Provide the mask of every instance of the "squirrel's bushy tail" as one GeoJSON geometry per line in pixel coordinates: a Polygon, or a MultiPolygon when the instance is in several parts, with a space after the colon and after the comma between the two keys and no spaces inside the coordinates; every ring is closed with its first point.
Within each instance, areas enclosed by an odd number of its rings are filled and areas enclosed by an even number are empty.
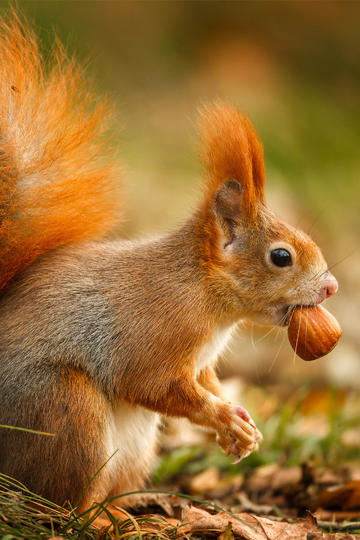
{"type": "Polygon", "coordinates": [[[49,62],[45,62],[39,51],[38,42],[32,31],[13,12],[8,19],[0,19],[0,290],[4,288],[12,277],[28,265],[39,255],[55,247],[82,239],[104,234],[116,224],[118,217],[117,182],[118,168],[109,152],[106,139],[110,116],[106,102],[96,100],[81,69],[64,53],[60,44],[56,43],[49,62]]]}

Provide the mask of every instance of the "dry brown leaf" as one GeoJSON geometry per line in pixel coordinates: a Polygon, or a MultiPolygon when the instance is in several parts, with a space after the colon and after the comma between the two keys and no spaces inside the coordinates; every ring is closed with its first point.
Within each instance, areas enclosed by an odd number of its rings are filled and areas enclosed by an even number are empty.
{"type": "Polygon", "coordinates": [[[174,518],[166,518],[162,517],[163,521],[165,521],[171,526],[175,528],[176,526],[177,528],[179,524],[179,520],[174,518]]]}
{"type": "Polygon", "coordinates": [[[245,492],[239,492],[237,495],[237,499],[240,503],[237,512],[250,512],[263,515],[272,513],[274,508],[273,505],[256,504],[250,500],[245,492]]]}
{"type": "Polygon", "coordinates": [[[237,519],[223,512],[213,515],[201,509],[191,506],[187,506],[183,512],[182,521],[187,523],[190,531],[203,531],[210,530],[214,531],[225,532],[227,527],[230,525],[233,533],[240,536],[246,540],[279,540],[280,538],[288,540],[306,540],[308,533],[317,533],[319,532],[314,519],[309,516],[307,519],[298,520],[296,523],[292,523],[275,521],[264,517],[259,517],[251,514],[243,513],[236,515],[237,519]]]}
{"type": "Polygon", "coordinates": [[[238,491],[242,486],[244,479],[242,475],[238,474],[230,476],[221,477],[216,469],[211,468],[194,477],[186,487],[192,494],[201,495],[209,500],[216,499],[223,499],[230,494],[238,491]]]}
{"type": "Polygon", "coordinates": [[[212,499],[218,499],[223,500],[227,496],[232,493],[236,492],[240,489],[242,485],[244,480],[242,475],[236,475],[232,476],[228,476],[220,479],[217,485],[211,490],[207,493],[207,497],[209,497],[212,499]]]}
{"type": "Polygon", "coordinates": [[[360,480],[355,480],[341,486],[330,487],[322,490],[320,493],[312,503],[312,508],[316,509],[319,508],[338,508],[344,510],[360,509],[360,480]]]}
{"type": "Polygon", "coordinates": [[[301,481],[302,475],[301,468],[297,466],[292,466],[290,467],[283,467],[278,469],[274,474],[271,481],[271,487],[275,489],[280,489],[285,486],[293,484],[297,484],[301,481]]]}
{"type": "Polygon", "coordinates": [[[215,467],[211,467],[206,470],[194,476],[191,481],[189,485],[189,489],[191,493],[196,494],[203,494],[215,488],[219,482],[219,470],[215,467]]]}
{"type": "Polygon", "coordinates": [[[302,472],[301,468],[297,466],[287,467],[281,467],[277,464],[272,464],[257,468],[246,480],[246,490],[251,493],[265,492],[271,489],[279,491],[289,486],[298,486],[302,479],[302,472]]]}
{"type": "Polygon", "coordinates": [[[306,540],[359,540],[359,535],[353,535],[346,533],[323,533],[319,532],[317,533],[309,533],[307,536],[306,540]]]}
{"type": "Polygon", "coordinates": [[[136,504],[136,508],[144,508],[153,506],[157,506],[161,508],[167,516],[172,517],[174,516],[174,508],[183,506],[184,504],[180,498],[175,495],[166,494],[162,493],[142,493],[138,498],[136,504]]]}

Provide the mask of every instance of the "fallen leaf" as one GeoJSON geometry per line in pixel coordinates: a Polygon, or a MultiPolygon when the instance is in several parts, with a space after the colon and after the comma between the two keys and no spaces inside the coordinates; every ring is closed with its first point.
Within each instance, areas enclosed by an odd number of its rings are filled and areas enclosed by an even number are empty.
{"type": "Polygon", "coordinates": [[[302,480],[302,475],[301,468],[297,466],[293,466],[291,467],[287,467],[279,468],[273,475],[271,482],[271,487],[275,489],[280,489],[285,486],[292,484],[297,484],[302,480]]]}
{"type": "Polygon", "coordinates": [[[317,533],[308,533],[306,540],[358,540],[360,536],[356,535],[352,535],[347,533],[323,533],[319,532],[317,533]]]}
{"type": "Polygon", "coordinates": [[[237,494],[237,498],[240,504],[238,510],[244,511],[248,511],[253,512],[259,514],[270,514],[274,509],[273,505],[256,504],[250,500],[245,492],[240,492],[237,494]]]}
{"type": "Polygon", "coordinates": [[[320,508],[338,508],[344,510],[360,509],[360,480],[354,480],[344,485],[325,488],[319,494],[312,502],[311,506],[315,509],[320,508]]]}
{"type": "Polygon", "coordinates": [[[240,489],[242,485],[244,480],[242,475],[236,475],[232,476],[228,476],[220,479],[217,485],[206,494],[212,499],[219,499],[221,500],[232,493],[236,492],[240,489]]]}
{"type": "Polygon", "coordinates": [[[147,493],[145,492],[137,499],[136,504],[136,509],[141,509],[156,506],[160,507],[167,516],[174,517],[174,508],[181,507],[185,504],[180,498],[175,495],[172,495],[160,493],[147,493]]]}
{"type": "Polygon", "coordinates": [[[188,506],[183,510],[182,521],[187,524],[189,531],[205,531],[209,530],[223,532],[230,526],[233,533],[240,536],[245,540],[278,540],[281,538],[288,540],[306,540],[308,533],[317,533],[319,532],[314,519],[310,515],[308,518],[299,520],[294,523],[289,523],[285,521],[275,521],[268,518],[255,516],[251,514],[241,513],[233,517],[224,512],[213,515],[206,511],[192,506],[188,506]]]}
{"type": "Polygon", "coordinates": [[[219,470],[215,467],[211,467],[206,470],[194,476],[191,481],[189,485],[189,489],[191,493],[196,494],[203,494],[215,488],[219,482],[219,470]]]}

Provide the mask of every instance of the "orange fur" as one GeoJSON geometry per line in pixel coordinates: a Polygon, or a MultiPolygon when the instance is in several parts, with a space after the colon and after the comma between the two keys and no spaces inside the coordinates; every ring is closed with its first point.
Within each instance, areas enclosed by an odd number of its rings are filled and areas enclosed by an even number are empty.
{"type": "Polygon", "coordinates": [[[216,373],[214,367],[208,366],[201,371],[198,377],[199,384],[214,395],[222,398],[222,391],[221,384],[216,373]]]}
{"type": "Polygon", "coordinates": [[[117,220],[116,171],[113,156],[107,155],[104,147],[110,116],[106,101],[96,101],[82,70],[76,67],[72,59],[67,58],[59,43],[54,47],[49,68],[44,63],[36,38],[31,30],[13,12],[8,21],[2,20],[0,24],[0,259],[0,290],[4,288],[11,278],[27,266],[40,254],[60,245],[104,234],[113,227],[117,220]]]}
{"type": "MultiPolygon", "coordinates": [[[[134,242],[111,241],[85,242],[55,250],[30,265],[3,293],[0,304],[0,425],[21,426],[52,433],[54,437],[41,437],[16,430],[0,430],[0,472],[16,478],[34,491],[60,504],[67,500],[74,506],[87,488],[78,512],[90,507],[93,502],[140,487],[148,475],[155,452],[159,421],[158,414],[184,417],[197,424],[214,429],[221,448],[242,458],[255,449],[260,436],[242,408],[234,407],[221,398],[221,391],[213,366],[238,319],[249,319],[266,324],[282,325],[291,306],[317,304],[327,268],[320,250],[305,234],[280,221],[264,204],[264,168],[262,147],[248,119],[229,106],[221,103],[202,111],[201,122],[204,161],[209,178],[201,205],[181,228],[154,240],[134,242]],[[289,268],[272,264],[271,252],[278,247],[288,249],[293,258],[289,268]]],[[[57,44],[49,72],[45,69],[35,38],[13,15],[11,23],[0,23],[0,288],[40,254],[59,245],[105,233],[115,223],[114,168],[101,160],[106,104],[96,103],[80,72],[57,44]]]]}
{"type": "Polygon", "coordinates": [[[265,169],[264,165],[262,144],[257,137],[254,129],[248,118],[230,105],[218,101],[218,102],[200,110],[199,127],[202,143],[202,159],[208,178],[206,188],[207,192],[206,203],[211,203],[216,192],[226,180],[234,179],[240,182],[244,191],[244,206],[250,218],[256,216],[258,201],[264,202],[265,169]]]}

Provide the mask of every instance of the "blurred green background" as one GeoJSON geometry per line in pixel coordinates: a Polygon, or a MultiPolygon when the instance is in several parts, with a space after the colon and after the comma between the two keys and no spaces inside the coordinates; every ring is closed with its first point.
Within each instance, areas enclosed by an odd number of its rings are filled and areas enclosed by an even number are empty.
{"type": "Polygon", "coordinates": [[[195,203],[201,178],[201,169],[198,163],[195,123],[197,107],[204,102],[218,98],[230,100],[249,115],[264,143],[268,186],[268,200],[274,211],[312,235],[322,246],[328,261],[340,283],[340,293],[327,304],[341,322],[345,333],[342,342],[331,355],[310,365],[298,359],[294,363],[291,348],[273,333],[264,339],[260,330],[255,329],[255,341],[243,336],[228,358],[224,374],[239,372],[260,381],[265,378],[285,378],[296,385],[300,377],[329,380],[340,386],[357,386],[360,361],[360,262],[359,245],[360,209],[360,31],[360,2],[270,2],[193,2],[25,1],[17,4],[35,24],[45,48],[52,42],[54,29],[69,50],[88,63],[100,93],[107,92],[116,105],[117,115],[115,135],[124,166],[124,187],[127,211],[123,234],[131,236],[166,230],[185,218],[195,203]],[[254,348],[249,341],[260,342],[254,348]]]}

